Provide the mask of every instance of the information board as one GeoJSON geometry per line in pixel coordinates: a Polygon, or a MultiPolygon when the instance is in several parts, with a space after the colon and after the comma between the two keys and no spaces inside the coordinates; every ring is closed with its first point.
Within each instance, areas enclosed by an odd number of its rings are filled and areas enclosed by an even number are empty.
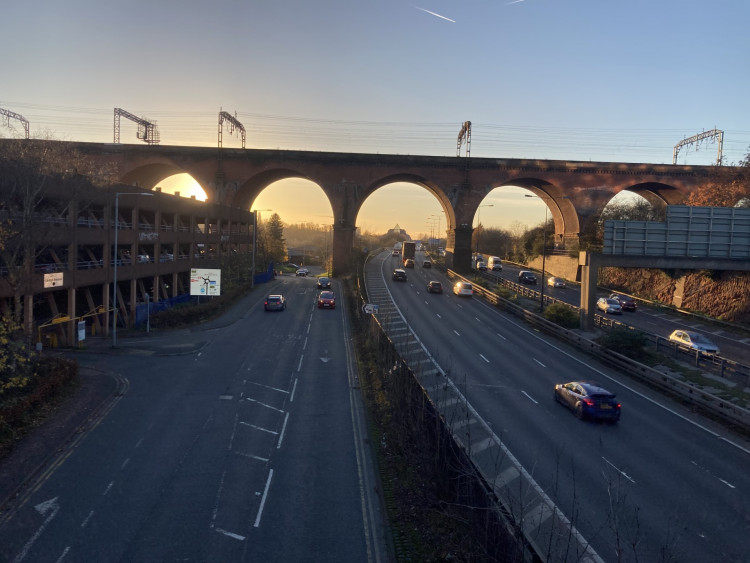
{"type": "Polygon", "coordinates": [[[220,287],[221,269],[201,269],[191,268],[190,294],[197,296],[215,296],[220,295],[220,287]]]}

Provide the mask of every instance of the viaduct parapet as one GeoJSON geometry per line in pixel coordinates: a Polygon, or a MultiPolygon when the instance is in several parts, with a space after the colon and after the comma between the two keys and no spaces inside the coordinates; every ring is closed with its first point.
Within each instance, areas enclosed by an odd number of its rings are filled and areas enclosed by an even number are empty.
{"type": "Polygon", "coordinates": [[[590,229],[607,203],[619,192],[625,190],[639,194],[656,206],[683,203],[689,193],[707,181],[714,166],[656,165],[652,164],[519,159],[449,157],[193,147],[175,146],[152,146],[93,143],[68,143],[94,161],[113,170],[118,182],[151,189],[164,179],[178,173],[188,173],[202,186],[210,202],[249,209],[260,193],[273,182],[289,178],[301,178],[317,183],[330,201],[333,218],[333,273],[346,269],[354,239],[357,216],[365,200],[379,188],[395,182],[408,182],[424,187],[439,201],[446,218],[446,259],[449,267],[462,273],[470,270],[472,226],[475,214],[483,199],[495,188],[511,185],[526,188],[546,202],[555,225],[555,241],[562,249],[577,250],[580,235],[590,229]]]}

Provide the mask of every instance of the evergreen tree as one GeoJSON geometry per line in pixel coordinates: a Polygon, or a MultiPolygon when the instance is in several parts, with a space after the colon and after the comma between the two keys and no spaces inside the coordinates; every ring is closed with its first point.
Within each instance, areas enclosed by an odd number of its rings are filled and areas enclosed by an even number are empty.
{"type": "Polygon", "coordinates": [[[285,261],[287,252],[285,240],[283,235],[284,231],[284,225],[279,215],[275,212],[269,219],[266,226],[268,246],[268,258],[278,264],[285,261]]]}

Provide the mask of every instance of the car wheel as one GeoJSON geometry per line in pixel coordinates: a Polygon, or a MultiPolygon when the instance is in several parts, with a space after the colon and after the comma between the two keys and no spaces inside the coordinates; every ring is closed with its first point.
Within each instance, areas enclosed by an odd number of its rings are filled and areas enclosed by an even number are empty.
{"type": "Polygon", "coordinates": [[[584,417],[584,413],[583,408],[581,403],[578,403],[575,408],[575,413],[576,417],[582,420],[584,417]]]}

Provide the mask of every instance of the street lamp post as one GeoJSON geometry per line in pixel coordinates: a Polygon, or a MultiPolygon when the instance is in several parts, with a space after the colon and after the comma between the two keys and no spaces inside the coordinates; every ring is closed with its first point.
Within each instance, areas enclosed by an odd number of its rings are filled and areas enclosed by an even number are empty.
{"type": "MultiPolygon", "coordinates": [[[[546,282],[544,278],[545,274],[546,250],[547,227],[548,219],[548,206],[545,202],[545,217],[543,227],[543,237],[542,260],[541,286],[540,295],[541,299],[540,306],[540,315],[544,309],[544,295],[546,282]]],[[[551,200],[560,199],[569,199],[568,196],[563,196],[556,198],[553,196],[543,196],[526,194],[525,197],[536,197],[542,199],[547,199],[551,200]]]]}
{"type": "Polygon", "coordinates": [[[479,255],[479,242],[481,231],[481,207],[493,207],[495,204],[486,204],[478,206],[477,211],[477,233],[476,250],[475,254],[479,255]]]}
{"type": "Polygon", "coordinates": [[[119,222],[119,195],[153,196],[153,193],[139,192],[115,192],[115,225],[114,242],[113,257],[114,261],[113,274],[113,310],[112,333],[112,346],[114,349],[117,345],[116,331],[117,333],[117,315],[118,311],[117,302],[117,294],[118,244],[119,222]]]}

